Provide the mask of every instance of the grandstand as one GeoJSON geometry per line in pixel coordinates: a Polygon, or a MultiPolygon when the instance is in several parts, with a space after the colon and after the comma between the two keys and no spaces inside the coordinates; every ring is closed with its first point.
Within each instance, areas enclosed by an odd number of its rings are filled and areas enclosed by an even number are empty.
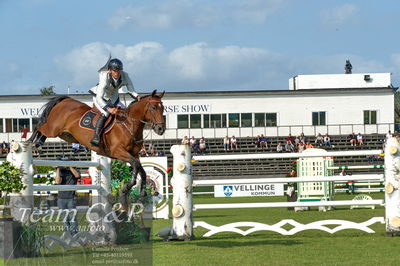
{"type": "MultiPolygon", "coordinates": [[[[268,177],[282,177],[291,171],[293,158],[290,159],[280,158],[278,159],[260,159],[223,161],[201,162],[194,164],[193,171],[193,178],[198,179],[227,178],[236,178],[257,177],[261,178],[268,177]]],[[[269,137],[269,150],[255,149],[255,137],[243,137],[238,139],[239,150],[231,151],[224,151],[221,138],[212,138],[206,139],[207,145],[206,154],[222,154],[243,153],[247,154],[252,153],[276,153],[276,146],[279,141],[285,143],[285,137],[269,137]]],[[[41,159],[55,159],[59,156],[66,156],[74,158],[74,160],[90,160],[91,152],[81,150],[79,153],[73,153],[71,145],[65,142],[46,142],[40,151],[40,155],[34,155],[34,158],[41,159]]],[[[368,134],[363,136],[365,145],[355,147],[350,145],[346,135],[336,135],[332,136],[332,147],[321,147],[331,151],[341,151],[345,150],[382,149],[385,137],[383,134],[368,134]]],[[[356,165],[379,164],[383,164],[383,158],[379,157],[352,156],[344,161],[340,158],[335,159],[335,165],[356,165]]],[[[151,140],[156,148],[157,152],[163,152],[168,158],[168,165],[172,166],[172,156],[169,150],[172,145],[181,143],[181,139],[168,139],[160,140],[150,139],[144,143],[147,145],[151,140]]],[[[354,174],[379,171],[379,169],[361,169],[350,171],[354,174]]],[[[314,144],[315,139],[314,135],[307,138],[314,144]]],[[[0,160],[4,160],[6,155],[2,153],[0,160]]]]}

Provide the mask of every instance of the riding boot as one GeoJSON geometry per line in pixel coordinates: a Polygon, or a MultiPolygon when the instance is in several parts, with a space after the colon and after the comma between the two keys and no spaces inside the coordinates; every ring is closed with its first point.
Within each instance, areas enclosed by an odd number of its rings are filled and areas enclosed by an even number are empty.
{"type": "Polygon", "coordinates": [[[90,140],[91,145],[95,146],[99,146],[101,136],[101,132],[103,128],[104,124],[107,119],[107,117],[103,115],[102,116],[101,115],[97,121],[95,128],[95,132],[93,137],[91,141],[90,140]]]}

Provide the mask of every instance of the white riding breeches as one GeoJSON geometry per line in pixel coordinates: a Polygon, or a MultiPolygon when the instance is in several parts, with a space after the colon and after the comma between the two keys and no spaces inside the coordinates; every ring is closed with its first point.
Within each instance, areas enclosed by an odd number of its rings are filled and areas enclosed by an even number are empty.
{"type": "MultiPolygon", "coordinates": [[[[104,116],[108,117],[110,113],[102,108],[101,108],[96,99],[96,97],[93,97],[93,102],[96,107],[104,116]]],[[[126,107],[119,99],[118,102],[114,105],[119,106],[123,108],[127,108],[126,107]]]]}

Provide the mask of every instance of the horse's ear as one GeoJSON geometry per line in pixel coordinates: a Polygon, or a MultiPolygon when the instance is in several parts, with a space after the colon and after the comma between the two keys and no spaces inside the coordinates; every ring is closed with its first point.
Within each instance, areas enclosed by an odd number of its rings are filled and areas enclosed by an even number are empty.
{"type": "Polygon", "coordinates": [[[159,96],[161,98],[164,96],[165,92],[164,90],[159,96]]]}
{"type": "Polygon", "coordinates": [[[154,90],[152,93],[152,97],[154,97],[156,95],[157,91],[158,90],[154,90]]]}

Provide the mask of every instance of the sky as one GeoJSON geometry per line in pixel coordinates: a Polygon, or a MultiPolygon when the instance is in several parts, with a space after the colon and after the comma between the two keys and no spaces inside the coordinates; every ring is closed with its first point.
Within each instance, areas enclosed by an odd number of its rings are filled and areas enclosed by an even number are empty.
{"type": "Polygon", "coordinates": [[[110,54],[123,61],[125,71],[129,74],[138,93],[148,93],[155,89],[171,92],[189,91],[288,90],[288,78],[302,74],[343,74],[346,58],[351,61],[354,73],[392,73],[392,85],[398,88],[400,80],[400,36],[398,32],[400,4],[398,0],[375,1],[305,0],[164,0],[84,0],[57,1],[53,0],[0,0],[0,60],[2,67],[0,74],[0,95],[40,94],[40,88],[54,86],[56,94],[77,93],[85,93],[98,82],[97,70],[105,64],[110,54]]]}

